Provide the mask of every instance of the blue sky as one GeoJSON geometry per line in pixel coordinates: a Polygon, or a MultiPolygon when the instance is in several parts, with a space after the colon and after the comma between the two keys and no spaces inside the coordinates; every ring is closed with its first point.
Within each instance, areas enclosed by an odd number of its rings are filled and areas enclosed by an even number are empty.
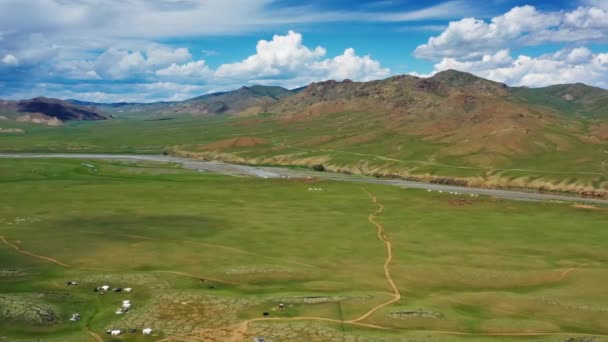
{"type": "Polygon", "coordinates": [[[405,73],[426,77],[442,70],[454,68],[515,86],[543,86],[559,83],[583,82],[608,89],[608,0],[549,1],[489,0],[484,1],[336,0],[0,0],[0,98],[16,99],[43,96],[80,99],[98,102],[180,100],[210,92],[237,88],[243,85],[270,84],[292,88],[327,79],[367,81],[405,73]]]}

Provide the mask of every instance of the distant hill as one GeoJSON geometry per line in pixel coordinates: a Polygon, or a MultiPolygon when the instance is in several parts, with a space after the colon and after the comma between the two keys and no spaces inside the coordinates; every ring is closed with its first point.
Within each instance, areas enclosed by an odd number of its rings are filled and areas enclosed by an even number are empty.
{"type": "Polygon", "coordinates": [[[608,90],[590,86],[580,83],[575,84],[570,84],[556,85],[540,88],[528,88],[524,87],[518,88],[512,88],[511,91],[517,98],[529,104],[544,106],[565,114],[591,118],[608,118],[608,90]]]}
{"type": "Polygon", "coordinates": [[[226,114],[237,114],[249,112],[257,113],[265,110],[267,106],[293,94],[290,90],[281,87],[271,86],[254,85],[250,87],[242,87],[232,91],[213,93],[204,95],[183,101],[167,102],[141,103],[98,103],[69,100],[75,104],[82,105],[93,108],[99,108],[105,111],[117,114],[162,115],[185,114],[203,116],[209,115],[226,114]]]}
{"type": "Polygon", "coordinates": [[[131,105],[135,105],[139,103],[120,102],[114,103],[101,103],[86,101],[82,101],[74,99],[68,99],[66,101],[75,105],[90,107],[114,107],[114,108],[126,106],[131,105]]]}
{"type": "Polygon", "coordinates": [[[271,113],[245,122],[248,130],[257,132],[272,131],[272,136],[256,136],[268,143],[242,147],[227,143],[217,143],[198,147],[188,147],[178,153],[245,163],[308,165],[322,164],[330,170],[343,172],[417,178],[434,181],[483,186],[520,186],[581,192],[601,190],[608,195],[608,91],[578,84],[533,89],[529,88],[511,88],[504,84],[483,79],[467,73],[449,70],[427,78],[402,75],[372,82],[332,81],[316,82],[297,92],[267,105],[260,113],[271,113]]]}
{"type": "Polygon", "coordinates": [[[109,119],[102,111],[83,106],[76,105],[67,101],[42,97],[38,97],[29,100],[13,101],[0,101],[0,115],[22,122],[28,122],[54,124],[67,121],[104,120],[109,119]]]}

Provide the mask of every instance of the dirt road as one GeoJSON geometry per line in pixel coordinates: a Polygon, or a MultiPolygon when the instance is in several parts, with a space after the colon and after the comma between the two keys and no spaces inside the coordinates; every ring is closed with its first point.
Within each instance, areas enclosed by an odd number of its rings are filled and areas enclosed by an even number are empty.
{"type": "Polygon", "coordinates": [[[45,256],[36,254],[25,250],[16,244],[9,242],[4,236],[0,235],[0,241],[16,250],[18,252],[24,255],[30,256],[41,260],[53,263],[60,266],[67,267],[71,267],[71,266],[67,264],[50,257],[45,256]]]}
{"type": "Polygon", "coordinates": [[[393,292],[393,296],[394,298],[384,303],[379,304],[361,316],[355,319],[346,322],[355,323],[363,320],[370,316],[376,311],[401,299],[401,295],[397,287],[390,274],[390,264],[392,260],[392,245],[389,239],[386,237],[383,226],[375,220],[377,216],[381,214],[384,210],[384,207],[372,193],[366,192],[372,199],[373,203],[377,205],[379,208],[368,216],[368,221],[377,228],[377,236],[380,241],[384,242],[387,250],[387,257],[383,266],[385,276],[393,292]]]}

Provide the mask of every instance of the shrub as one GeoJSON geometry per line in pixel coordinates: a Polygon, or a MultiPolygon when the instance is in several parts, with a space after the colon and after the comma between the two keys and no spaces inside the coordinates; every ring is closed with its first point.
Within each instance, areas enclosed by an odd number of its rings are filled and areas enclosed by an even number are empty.
{"type": "Polygon", "coordinates": [[[326,170],[325,166],[321,164],[316,164],[318,165],[313,165],[312,168],[314,171],[322,172],[326,171],[326,170]]]}

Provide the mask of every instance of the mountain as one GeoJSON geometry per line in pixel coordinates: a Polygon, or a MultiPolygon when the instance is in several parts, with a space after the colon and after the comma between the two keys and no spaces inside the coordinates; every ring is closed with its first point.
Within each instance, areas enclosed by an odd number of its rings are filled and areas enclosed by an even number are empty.
{"type": "Polygon", "coordinates": [[[102,110],[119,116],[124,113],[132,118],[111,126],[81,127],[87,134],[80,134],[78,144],[70,140],[70,148],[80,145],[107,151],[128,146],[128,151],[170,151],[174,154],[252,164],[311,166],[321,164],[329,171],[393,177],[467,185],[499,187],[519,187],[608,195],[608,91],[580,84],[560,85],[541,88],[513,87],[449,69],[426,79],[405,74],[371,82],[335,81],[317,82],[295,90],[264,86],[243,87],[233,91],[210,94],[183,101],[146,104],[94,104],[84,107],[92,111],[102,110]],[[141,123],[148,115],[173,116],[180,120],[163,120],[163,124],[141,123]],[[207,120],[188,117],[192,116],[221,116],[210,130],[207,120]],[[118,138],[118,132],[129,132],[127,137],[118,138]],[[109,135],[116,137],[111,143],[103,138],[109,135]]]}
{"type": "Polygon", "coordinates": [[[281,87],[256,85],[249,87],[242,87],[236,90],[209,94],[182,101],[146,103],[111,103],[107,104],[69,100],[73,103],[86,106],[92,108],[99,108],[115,114],[160,115],[186,114],[200,116],[223,114],[238,114],[248,112],[258,112],[263,111],[271,104],[293,94],[290,90],[281,87]]]}
{"type": "Polygon", "coordinates": [[[120,102],[114,103],[101,103],[86,101],[82,101],[74,99],[68,99],[66,101],[72,104],[80,106],[91,107],[110,107],[114,108],[119,107],[123,107],[129,105],[135,105],[139,103],[120,102]]]}
{"type": "Polygon", "coordinates": [[[385,80],[369,82],[329,81],[311,84],[301,92],[269,107],[268,112],[279,114],[281,120],[299,121],[341,112],[366,112],[369,120],[374,120],[378,128],[382,127],[396,134],[412,135],[434,142],[448,144],[441,154],[459,155],[465,150],[469,159],[474,152],[476,160],[486,159],[489,164],[496,154],[516,154],[521,151],[542,150],[538,147],[549,144],[551,139],[546,137],[544,132],[549,126],[569,133],[567,117],[554,110],[516,100],[507,85],[482,79],[469,74],[452,71],[445,71],[427,79],[410,76],[397,76],[385,80]]]}
{"type": "Polygon", "coordinates": [[[210,144],[176,148],[175,153],[247,163],[297,165],[323,164],[331,171],[422,179],[430,181],[445,181],[482,186],[522,186],[565,191],[608,191],[608,106],[603,105],[608,99],[608,91],[578,84],[534,89],[509,87],[504,84],[483,79],[467,73],[450,70],[426,78],[403,75],[371,82],[329,81],[313,83],[296,93],[269,104],[256,113],[265,115],[240,122],[247,130],[234,125],[231,137],[210,144]],[[255,135],[255,144],[238,144],[233,141],[254,141],[246,136],[248,131],[255,132],[271,131],[272,135],[255,135]],[[561,107],[561,101],[572,104],[561,107]]]}
{"type": "Polygon", "coordinates": [[[67,101],[42,97],[39,97],[28,100],[14,101],[0,101],[0,114],[8,118],[12,118],[17,121],[24,122],[44,123],[53,125],[68,121],[103,120],[109,119],[103,112],[87,107],[76,105],[67,101]]]}
{"type": "Polygon", "coordinates": [[[512,88],[512,93],[521,100],[527,103],[547,107],[562,113],[569,115],[591,118],[608,118],[608,90],[589,86],[581,83],[569,84],[556,85],[540,88],[512,88]]]}

